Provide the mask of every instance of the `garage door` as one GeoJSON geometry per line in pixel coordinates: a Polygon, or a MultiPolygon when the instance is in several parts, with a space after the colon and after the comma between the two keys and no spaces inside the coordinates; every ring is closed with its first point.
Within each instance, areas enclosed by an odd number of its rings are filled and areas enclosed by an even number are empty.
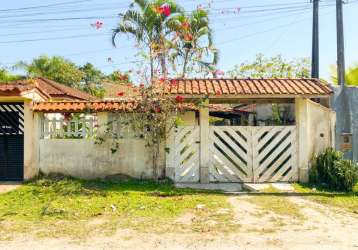
{"type": "Polygon", "coordinates": [[[24,108],[23,103],[0,103],[0,180],[13,181],[19,181],[23,180],[24,150],[24,108]]]}

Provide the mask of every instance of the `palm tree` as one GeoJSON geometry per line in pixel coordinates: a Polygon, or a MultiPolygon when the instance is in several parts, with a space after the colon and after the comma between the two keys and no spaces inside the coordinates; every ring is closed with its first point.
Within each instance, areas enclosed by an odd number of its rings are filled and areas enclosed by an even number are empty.
{"type": "Polygon", "coordinates": [[[169,22],[171,29],[176,31],[176,36],[173,41],[174,45],[172,46],[173,50],[171,57],[173,65],[175,65],[175,61],[179,59],[182,60],[182,67],[180,75],[184,78],[187,73],[189,62],[197,63],[201,68],[214,70],[219,58],[218,51],[213,45],[213,33],[209,25],[208,11],[202,9],[198,9],[193,11],[189,17],[183,15],[177,16],[176,19],[169,22]],[[202,61],[205,56],[213,58],[211,62],[202,61]]]}
{"type": "Polygon", "coordinates": [[[183,10],[174,1],[162,0],[134,0],[129,9],[124,13],[120,15],[121,19],[118,25],[118,27],[113,30],[112,39],[113,44],[115,47],[115,38],[120,34],[129,34],[135,39],[138,44],[141,44],[148,49],[149,53],[150,69],[150,75],[152,80],[154,77],[154,65],[157,60],[161,66],[162,75],[167,76],[166,57],[167,50],[166,46],[167,44],[166,40],[169,34],[172,32],[167,26],[168,21],[177,13],[183,13],[183,10]],[[160,10],[164,5],[169,6],[170,13],[161,13],[160,10]]]}
{"type": "MultiPolygon", "coordinates": [[[[358,86],[358,63],[357,65],[350,67],[346,72],[346,77],[345,75],[347,85],[358,86]]],[[[331,78],[333,82],[337,84],[338,83],[337,72],[337,67],[332,67],[331,70],[332,73],[331,78]]]]}

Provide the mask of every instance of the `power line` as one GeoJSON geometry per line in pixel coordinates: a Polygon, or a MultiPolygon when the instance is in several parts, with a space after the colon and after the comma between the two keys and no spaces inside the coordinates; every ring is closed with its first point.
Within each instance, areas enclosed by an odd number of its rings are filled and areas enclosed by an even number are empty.
{"type": "Polygon", "coordinates": [[[0,13],[1,12],[18,11],[34,9],[43,8],[58,6],[63,5],[74,4],[79,3],[90,2],[94,0],[80,0],[78,1],[73,1],[58,3],[46,5],[41,5],[26,7],[19,8],[5,9],[0,9],[0,13]]]}

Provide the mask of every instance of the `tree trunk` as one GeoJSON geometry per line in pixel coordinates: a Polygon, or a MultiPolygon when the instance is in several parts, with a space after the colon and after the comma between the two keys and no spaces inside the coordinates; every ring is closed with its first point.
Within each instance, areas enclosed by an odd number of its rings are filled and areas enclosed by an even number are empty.
{"type": "Polygon", "coordinates": [[[184,78],[185,78],[186,74],[186,70],[188,62],[189,51],[187,48],[185,52],[184,61],[183,68],[181,77],[184,78]]]}
{"type": "Polygon", "coordinates": [[[151,78],[150,76],[151,83],[152,85],[154,76],[154,72],[153,57],[152,50],[150,47],[150,70],[151,78]]]}
{"type": "Polygon", "coordinates": [[[153,177],[155,181],[158,181],[160,176],[159,175],[159,159],[160,143],[155,143],[153,146],[152,165],[153,163],[153,177]]]}

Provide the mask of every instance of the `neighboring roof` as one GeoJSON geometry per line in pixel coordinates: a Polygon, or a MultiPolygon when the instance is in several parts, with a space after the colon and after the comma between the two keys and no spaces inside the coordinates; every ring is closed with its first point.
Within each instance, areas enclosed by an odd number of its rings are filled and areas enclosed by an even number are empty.
{"type": "MultiPolygon", "coordinates": [[[[90,111],[99,112],[104,111],[127,112],[131,112],[137,108],[137,101],[134,99],[123,99],[116,101],[102,101],[86,102],[82,101],[70,102],[44,102],[34,103],[32,110],[39,112],[60,112],[85,112],[90,111]]],[[[236,107],[231,107],[231,105],[217,104],[210,104],[209,108],[211,112],[219,112],[238,113],[243,112],[245,113],[252,112],[248,107],[251,109],[256,105],[252,104],[245,104],[245,107],[238,106],[236,107]]],[[[181,106],[188,110],[197,111],[198,107],[193,104],[189,103],[185,103],[181,106]]]]}
{"type": "Polygon", "coordinates": [[[34,111],[41,112],[85,112],[90,111],[97,112],[106,111],[129,112],[134,111],[137,107],[137,103],[133,98],[132,100],[126,99],[128,100],[114,101],[99,101],[87,102],[83,101],[83,102],[79,101],[73,102],[44,102],[34,103],[32,108],[34,111]]]}
{"type": "Polygon", "coordinates": [[[166,90],[168,94],[176,94],[194,96],[202,96],[206,95],[213,96],[221,96],[226,97],[230,96],[235,97],[251,97],[255,96],[260,97],[273,96],[271,97],[290,96],[324,96],[331,95],[333,92],[331,88],[324,82],[318,79],[279,79],[273,78],[271,79],[174,79],[170,80],[166,90]]]}
{"type": "Polygon", "coordinates": [[[120,83],[109,81],[103,81],[102,84],[105,91],[104,98],[105,99],[118,99],[118,94],[123,93],[123,96],[130,97],[139,95],[139,88],[130,83],[120,83]]]}
{"type": "Polygon", "coordinates": [[[48,79],[41,77],[31,79],[17,80],[12,82],[4,83],[0,83],[0,95],[9,95],[10,93],[16,95],[21,95],[21,92],[36,89],[49,99],[77,100],[92,100],[96,99],[96,98],[88,94],[76,89],[69,87],[48,79]]]}
{"type": "Polygon", "coordinates": [[[28,85],[14,84],[4,84],[0,83],[0,96],[16,95],[20,95],[21,92],[28,90],[30,90],[32,87],[28,85]]]}

